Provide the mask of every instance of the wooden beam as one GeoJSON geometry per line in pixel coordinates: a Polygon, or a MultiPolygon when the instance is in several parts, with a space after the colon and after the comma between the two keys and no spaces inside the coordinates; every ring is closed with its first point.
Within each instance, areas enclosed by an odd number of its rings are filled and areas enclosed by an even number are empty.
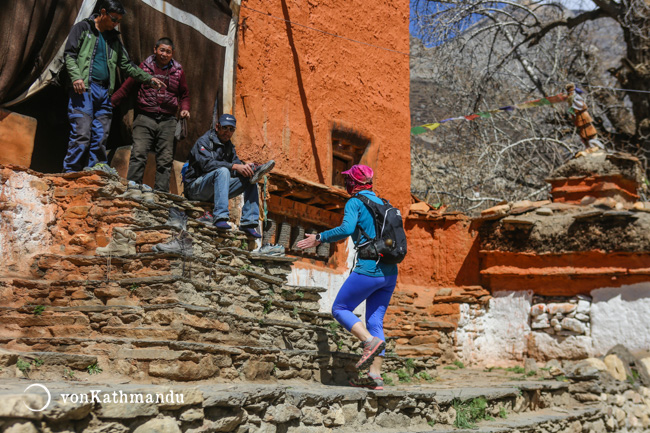
{"type": "Polygon", "coordinates": [[[339,226],[343,220],[343,215],[327,211],[323,209],[308,205],[285,198],[277,196],[272,196],[267,203],[269,212],[275,214],[297,219],[328,228],[333,228],[339,226]]]}

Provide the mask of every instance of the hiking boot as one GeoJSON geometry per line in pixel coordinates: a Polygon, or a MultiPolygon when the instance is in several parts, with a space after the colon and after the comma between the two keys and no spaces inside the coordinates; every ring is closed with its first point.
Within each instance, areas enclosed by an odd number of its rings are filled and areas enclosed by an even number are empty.
{"type": "Polygon", "coordinates": [[[188,218],[186,214],[180,209],[175,207],[169,207],[169,214],[168,219],[166,225],[176,228],[179,230],[183,231],[187,229],[187,224],[188,218]]]}
{"type": "Polygon", "coordinates": [[[143,202],[155,204],[155,195],[153,189],[149,186],[145,184],[144,183],[141,187],[142,195],[143,202]]]}
{"type": "Polygon", "coordinates": [[[105,163],[98,163],[91,167],[86,167],[85,166],[84,171],[102,171],[108,174],[113,175],[119,177],[119,173],[116,170],[105,163]]]}
{"type": "Polygon", "coordinates": [[[285,255],[285,250],[284,246],[280,245],[265,244],[261,248],[256,251],[254,251],[251,253],[262,255],[272,256],[276,256],[280,257],[285,255]]]}
{"type": "Polygon", "coordinates": [[[213,225],[214,221],[214,218],[212,213],[208,211],[206,211],[201,217],[196,220],[200,222],[209,225],[213,225]]]}
{"type": "Polygon", "coordinates": [[[349,382],[351,386],[376,390],[384,390],[384,384],[383,380],[381,376],[376,376],[370,373],[369,372],[366,376],[353,379],[352,378],[349,382]]]}
{"type": "Polygon", "coordinates": [[[214,227],[221,230],[230,230],[233,228],[228,224],[227,220],[219,220],[214,223],[214,227]]]}
{"type": "Polygon", "coordinates": [[[255,165],[253,171],[254,169],[254,174],[250,179],[250,183],[257,183],[265,174],[269,172],[274,168],[275,164],[275,160],[271,160],[266,163],[261,165],[255,165]]]}
{"type": "Polygon", "coordinates": [[[256,226],[248,226],[246,227],[240,227],[240,230],[246,234],[248,236],[250,236],[254,238],[261,238],[262,236],[256,230],[256,226]]]}
{"type": "Polygon", "coordinates": [[[113,256],[123,256],[136,254],[135,242],[136,236],[134,232],[128,229],[121,227],[113,227],[113,235],[109,244],[105,247],[100,247],[96,248],[96,254],[104,256],[110,255],[113,256]]]}
{"type": "Polygon", "coordinates": [[[142,199],[142,192],[140,188],[140,185],[133,181],[128,181],[127,190],[122,194],[116,197],[127,199],[138,200],[138,201],[142,199]]]}
{"type": "Polygon", "coordinates": [[[165,243],[160,243],[155,245],[151,250],[155,252],[178,254],[189,257],[193,255],[193,240],[189,234],[189,233],[185,231],[181,231],[178,236],[174,236],[169,240],[165,243]]]}
{"type": "Polygon", "coordinates": [[[360,359],[355,366],[358,370],[368,368],[374,359],[385,347],[385,341],[383,341],[377,337],[373,337],[369,342],[362,342],[363,349],[363,353],[360,359]]]}

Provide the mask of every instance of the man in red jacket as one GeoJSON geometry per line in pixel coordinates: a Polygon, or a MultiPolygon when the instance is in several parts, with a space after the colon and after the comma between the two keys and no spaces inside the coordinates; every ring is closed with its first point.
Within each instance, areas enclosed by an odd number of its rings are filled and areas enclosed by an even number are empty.
{"type": "Polygon", "coordinates": [[[158,40],[154,49],[154,53],[141,63],[140,68],[164,82],[166,87],[158,89],[145,84],[140,84],[131,78],[127,79],[111,98],[112,106],[118,106],[135,86],[139,86],[136,104],[136,115],[133,125],[133,143],[127,176],[128,180],[141,184],[149,150],[156,153],[156,173],[154,190],[169,192],[169,181],[173,160],[173,146],[178,110],[181,118],[190,118],[190,104],[189,93],[184,72],[181,64],[172,58],[174,46],[171,39],[165,37],[158,40]]]}

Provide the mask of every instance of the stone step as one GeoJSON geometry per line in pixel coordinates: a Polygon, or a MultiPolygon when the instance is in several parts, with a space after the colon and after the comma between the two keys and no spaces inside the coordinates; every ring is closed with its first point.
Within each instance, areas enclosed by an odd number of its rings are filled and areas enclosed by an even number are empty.
{"type": "MultiPolygon", "coordinates": [[[[283,349],[272,347],[229,345],[158,339],[95,337],[91,338],[73,337],[19,337],[15,338],[0,336],[0,348],[17,352],[54,352],[69,354],[96,356],[98,365],[112,377],[151,382],[172,381],[185,381],[282,380],[297,379],[330,384],[345,384],[358,373],[353,366],[360,356],[356,354],[318,350],[283,349]]],[[[410,360],[414,373],[428,370],[433,373],[434,360],[410,360]]],[[[386,360],[387,370],[399,366],[406,369],[407,360],[387,355],[386,360]]],[[[53,366],[44,365],[30,373],[30,377],[38,380],[40,372],[46,378],[51,377],[53,366]]],[[[12,376],[12,369],[2,369],[0,377],[12,376]]],[[[59,367],[54,374],[62,374],[63,367],[59,367]]]]}
{"type": "Polygon", "coordinates": [[[257,266],[245,258],[238,257],[228,249],[220,250],[214,249],[215,253],[206,254],[202,256],[184,257],[178,254],[148,252],[119,257],[110,257],[91,255],[69,255],[47,254],[35,256],[32,268],[32,278],[54,281],[65,280],[90,280],[121,280],[127,278],[137,278],[169,275],[186,276],[199,276],[219,272],[224,272],[236,275],[244,275],[274,284],[285,284],[287,275],[291,272],[291,261],[276,262],[255,260],[257,266]]]}
{"type": "Polygon", "coordinates": [[[286,349],[322,350],[354,352],[358,349],[358,341],[349,333],[327,324],[316,325],[295,320],[289,321],[266,316],[256,317],[243,310],[241,315],[225,310],[178,303],[140,306],[109,306],[47,307],[37,314],[29,307],[18,309],[0,306],[0,335],[7,337],[70,337],[79,336],[88,338],[104,336],[149,339],[165,339],[227,344],[241,344],[253,346],[268,346],[286,349]]]}
{"type": "MultiPolygon", "coordinates": [[[[30,412],[22,403],[27,400],[31,407],[43,407],[47,398],[40,387],[23,392],[29,382],[12,379],[0,379],[0,397],[4,403],[0,411],[0,424],[13,417],[42,430],[65,421],[69,430],[96,433],[100,431],[131,431],[140,426],[142,431],[181,431],[195,433],[207,431],[313,433],[338,432],[410,433],[470,432],[575,432],[588,431],[593,425],[605,425],[606,413],[602,407],[578,405],[567,408],[536,408],[530,391],[515,387],[485,396],[487,412],[493,414],[504,412],[508,418],[480,422],[475,430],[462,430],[451,427],[456,419],[453,402],[439,398],[440,388],[434,385],[398,386],[379,391],[293,382],[287,385],[271,384],[225,384],[203,383],[195,385],[169,384],[120,384],[95,381],[91,385],[74,381],[39,381],[51,394],[51,404],[41,413],[30,412]],[[517,404],[527,400],[530,404],[517,404]]],[[[477,390],[470,387],[458,387],[447,391],[458,394],[476,395],[477,390]]]]}
{"type": "MultiPolygon", "coordinates": [[[[108,281],[103,280],[61,280],[55,281],[36,279],[16,279],[12,278],[0,280],[0,293],[3,299],[3,305],[17,308],[27,305],[59,306],[78,305],[100,305],[125,304],[132,305],[137,298],[137,305],[168,303],[178,301],[189,303],[195,302],[202,306],[211,303],[212,293],[228,293],[229,284],[219,284],[222,278],[233,273],[222,273],[200,278],[189,278],[178,275],[166,275],[146,277],[125,278],[108,281]]],[[[326,292],[324,288],[296,286],[284,284],[278,288],[257,280],[249,287],[257,289],[261,292],[251,292],[250,297],[263,295],[280,300],[317,303],[320,299],[319,293],[326,292]]],[[[309,309],[315,312],[315,305],[298,305],[302,309],[309,309]]]]}
{"type": "Polygon", "coordinates": [[[54,306],[92,307],[113,306],[143,306],[169,304],[181,304],[215,308],[222,310],[243,311],[242,315],[291,321],[319,325],[331,323],[331,315],[319,312],[319,289],[307,287],[276,285],[243,275],[234,275],[229,272],[221,272],[218,274],[214,273],[208,278],[188,278],[177,276],[163,276],[139,278],[128,278],[110,282],[94,280],[78,281],[61,281],[7,280],[0,282],[0,292],[3,296],[4,305],[18,309],[25,313],[33,313],[37,307],[42,309],[54,306]]]}
{"type": "Polygon", "coordinates": [[[495,418],[478,423],[475,428],[450,428],[446,425],[435,426],[431,429],[420,430],[416,433],[510,433],[516,431],[522,433],[539,433],[592,431],[587,427],[601,420],[599,425],[605,428],[603,409],[599,406],[594,407],[581,407],[565,409],[558,407],[520,413],[513,413],[505,419],[495,418]],[[582,425],[587,425],[585,430],[582,425]]]}

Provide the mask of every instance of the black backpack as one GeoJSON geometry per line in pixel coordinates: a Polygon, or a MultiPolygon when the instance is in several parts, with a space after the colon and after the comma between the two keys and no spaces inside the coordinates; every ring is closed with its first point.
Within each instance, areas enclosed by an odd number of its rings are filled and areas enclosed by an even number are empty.
{"type": "Polygon", "coordinates": [[[359,229],[366,238],[370,240],[362,244],[355,244],[360,259],[369,259],[388,264],[397,264],[402,262],[407,252],[407,242],[400,211],[389,204],[388,200],[382,199],[383,204],[379,204],[358,193],[352,197],[357,198],[362,201],[373,217],[376,231],[376,236],[373,240],[359,225],[359,229]]]}

